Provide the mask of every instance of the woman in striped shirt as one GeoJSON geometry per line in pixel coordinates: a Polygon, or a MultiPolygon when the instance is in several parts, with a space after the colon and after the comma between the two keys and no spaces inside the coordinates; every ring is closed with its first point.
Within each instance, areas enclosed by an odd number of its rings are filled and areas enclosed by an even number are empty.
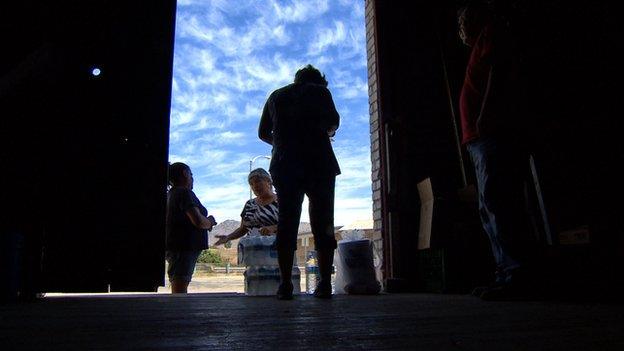
{"type": "Polygon", "coordinates": [[[214,236],[219,239],[215,244],[215,246],[227,243],[229,241],[237,239],[247,234],[250,230],[254,228],[258,229],[261,235],[268,235],[275,234],[277,230],[278,214],[278,208],[277,195],[273,192],[272,181],[268,172],[261,168],[258,168],[250,172],[248,178],[249,184],[256,197],[247,201],[241,213],[241,226],[228,235],[218,235],[214,236]]]}

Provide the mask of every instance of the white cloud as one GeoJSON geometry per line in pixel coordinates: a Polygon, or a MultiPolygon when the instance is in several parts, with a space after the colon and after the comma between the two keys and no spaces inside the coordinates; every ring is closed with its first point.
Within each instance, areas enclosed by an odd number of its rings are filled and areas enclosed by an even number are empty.
{"type": "Polygon", "coordinates": [[[294,74],[297,70],[305,65],[302,60],[298,60],[285,58],[277,52],[273,57],[269,58],[248,57],[234,62],[235,70],[245,74],[256,81],[259,87],[264,87],[267,91],[271,91],[293,81],[294,74]]]}
{"type": "Polygon", "coordinates": [[[214,149],[212,148],[205,153],[178,154],[170,152],[169,158],[169,162],[181,162],[185,163],[194,170],[200,168],[206,167],[216,163],[220,163],[225,161],[230,152],[226,150],[214,149]]]}
{"type": "MultiPolygon", "coordinates": [[[[195,175],[195,190],[202,202],[219,221],[238,218],[242,207],[250,195],[246,180],[250,160],[253,156],[270,154],[270,147],[257,139],[257,125],[267,96],[274,90],[293,81],[295,72],[309,62],[327,74],[334,100],[343,120],[334,145],[343,173],[336,180],[335,225],[345,225],[354,220],[372,217],[368,120],[365,38],[363,0],[346,1],[278,0],[178,0],[170,138],[170,160],[185,162],[191,166],[195,175]]],[[[268,161],[261,158],[252,166],[268,168],[268,161]]],[[[309,221],[306,202],[303,206],[302,221],[309,221]]]]}
{"type": "Polygon", "coordinates": [[[364,21],[365,19],[365,14],[364,1],[354,0],[356,1],[348,0],[344,1],[340,0],[343,2],[348,3],[352,3],[352,11],[351,15],[355,20],[360,21],[364,21]]]}
{"type": "Polygon", "coordinates": [[[356,199],[337,199],[335,206],[335,226],[341,225],[342,226],[347,225],[357,220],[372,219],[372,198],[360,198],[356,199]]]}
{"type": "Polygon", "coordinates": [[[341,90],[341,96],[346,99],[363,98],[368,98],[368,84],[363,79],[359,77],[355,77],[355,79],[347,84],[340,86],[341,90]]]}
{"type": "MultiPolygon", "coordinates": [[[[345,142],[340,146],[333,146],[342,172],[337,179],[337,187],[342,189],[341,194],[352,197],[353,191],[364,189],[370,189],[371,185],[371,171],[370,150],[368,145],[360,146],[353,142],[345,142]]],[[[341,136],[337,134],[337,139],[341,136]]]]}
{"type": "Polygon", "coordinates": [[[190,37],[198,40],[210,42],[214,40],[214,33],[201,22],[199,18],[193,15],[185,15],[183,14],[178,16],[176,27],[177,35],[181,38],[190,37]]]}
{"type": "MultiPolygon", "coordinates": [[[[370,197],[348,198],[337,196],[335,197],[334,212],[334,226],[345,226],[357,220],[368,219],[372,219],[372,200],[370,197]]],[[[309,205],[307,197],[306,196],[302,205],[301,222],[310,222],[308,211],[309,205]]]]}
{"type": "Polygon", "coordinates": [[[230,57],[241,57],[252,53],[261,51],[268,46],[281,46],[286,45],[292,40],[284,24],[276,24],[273,19],[264,17],[258,17],[254,21],[242,26],[235,28],[219,19],[211,23],[207,21],[202,22],[201,17],[195,14],[181,15],[177,22],[178,29],[178,37],[193,40],[195,45],[209,45],[217,49],[224,55],[230,57]]]}
{"type": "Polygon", "coordinates": [[[209,213],[215,216],[217,221],[221,222],[227,219],[239,219],[241,210],[249,197],[248,193],[249,187],[244,178],[239,182],[224,183],[217,185],[213,185],[209,187],[204,186],[200,189],[196,186],[196,193],[203,205],[207,208],[209,213]]]}
{"type": "Polygon", "coordinates": [[[259,119],[262,113],[263,108],[264,104],[264,101],[262,101],[262,104],[254,103],[256,104],[248,103],[245,106],[245,110],[244,115],[247,117],[251,118],[255,117],[259,119]]]}
{"type": "Polygon", "coordinates": [[[287,5],[282,5],[283,2],[272,0],[270,3],[275,16],[278,20],[289,22],[304,22],[306,21],[324,14],[329,10],[328,0],[307,0],[289,1],[287,5]]]}
{"type": "Polygon", "coordinates": [[[245,134],[240,132],[235,132],[228,131],[224,132],[219,135],[219,139],[226,142],[239,142],[245,138],[245,134]]]}
{"type": "MultiPolygon", "coordinates": [[[[371,176],[371,171],[370,150],[367,142],[363,147],[361,142],[347,141],[338,142],[334,147],[335,152],[341,168],[342,174],[337,177],[336,182],[336,196],[335,203],[336,223],[342,225],[346,225],[358,219],[368,219],[372,217],[371,176]]],[[[340,138],[339,134],[336,138],[340,138]]]]}
{"type": "Polygon", "coordinates": [[[344,23],[341,21],[334,21],[334,28],[322,28],[317,32],[316,36],[316,40],[309,45],[308,52],[309,55],[316,55],[322,52],[327,48],[331,46],[336,46],[344,42],[347,36],[344,23]]]}

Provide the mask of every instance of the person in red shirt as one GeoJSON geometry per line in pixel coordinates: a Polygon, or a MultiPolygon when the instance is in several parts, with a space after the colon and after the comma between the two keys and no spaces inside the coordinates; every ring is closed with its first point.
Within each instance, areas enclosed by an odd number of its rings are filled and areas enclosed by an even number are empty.
{"type": "Polygon", "coordinates": [[[492,252],[496,263],[496,280],[491,286],[475,288],[473,294],[487,300],[526,296],[529,291],[531,276],[529,266],[530,238],[526,224],[524,189],[529,156],[524,146],[526,138],[522,132],[526,119],[521,114],[522,96],[518,76],[518,66],[512,50],[512,43],[504,25],[498,24],[484,6],[468,5],[458,11],[459,36],[471,50],[460,98],[460,109],[462,132],[462,144],[467,147],[475,168],[479,200],[479,211],[483,226],[490,240],[492,252]]]}

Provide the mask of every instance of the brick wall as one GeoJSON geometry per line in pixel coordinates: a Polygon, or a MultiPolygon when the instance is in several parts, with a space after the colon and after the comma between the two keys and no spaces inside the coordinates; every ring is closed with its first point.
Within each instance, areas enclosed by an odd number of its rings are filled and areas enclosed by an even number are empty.
{"type": "Polygon", "coordinates": [[[375,23],[375,0],[365,0],[366,45],[367,53],[369,106],[370,122],[371,158],[372,169],[371,167],[374,232],[372,236],[375,246],[375,250],[380,257],[383,257],[382,248],[382,211],[381,162],[379,105],[378,100],[378,78],[376,46],[375,23]]]}

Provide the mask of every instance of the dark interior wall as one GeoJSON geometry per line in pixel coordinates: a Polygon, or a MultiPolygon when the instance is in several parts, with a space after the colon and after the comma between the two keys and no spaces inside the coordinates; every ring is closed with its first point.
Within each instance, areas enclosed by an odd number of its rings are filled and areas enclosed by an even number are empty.
{"type": "MultiPolygon", "coordinates": [[[[491,5],[497,16],[511,27],[516,52],[522,63],[522,81],[528,92],[521,103],[523,119],[508,122],[526,125],[530,132],[526,137],[535,160],[540,189],[531,188],[530,198],[542,196],[547,211],[545,218],[539,218],[553,233],[554,245],[546,248],[545,269],[554,268],[553,274],[569,274],[569,278],[599,278],[597,271],[601,260],[615,267],[621,267],[622,241],[621,160],[624,155],[621,139],[622,123],[617,109],[620,63],[618,54],[620,43],[615,8],[609,4],[572,4],[560,1],[494,1],[491,5]],[[592,243],[567,247],[556,245],[559,232],[587,225],[592,243]]],[[[469,52],[457,38],[456,13],[459,1],[409,4],[398,2],[376,1],[381,120],[391,131],[383,138],[389,153],[386,176],[389,190],[385,195],[388,205],[384,216],[393,218],[386,230],[392,231],[393,269],[387,277],[412,281],[419,279],[412,254],[415,247],[420,204],[415,184],[426,177],[431,179],[437,203],[433,216],[432,247],[463,247],[479,254],[462,258],[467,262],[489,253],[486,242],[471,248],[464,245],[486,238],[478,226],[476,202],[466,203],[457,198],[457,191],[463,186],[462,163],[468,185],[475,183],[472,167],[464,149],[457,151],[452,121],[458,124],[458,99],[469,52]]],[[[536,235],[544,235],[544,229],[536,228],[536,235]]]]}
{"type": "Polygon", "coordinates": [[[535,109],[542,122],[539,136],[543,146],[540,163],[554,184],[547,187],[552,202],[554,221],[563,229],[595,221],[611,221],[604,214],[622,207],[607,198],[620,198],[619,185],[622,173],[617,168],[623,157],[621,140],[622,122],[618,115],[617,99],[621,61],[618,52],[621,45],[618,37],[621,33],[616,26],[616,9],[608,3],[591,4],[570,4],[553,1],[542,5],[542,13],[529,8],[530,13],[536,13],[533,27],[542,31],[533,31],[537,48],[528,57],[535,70],[534,81],[538,84],[535,109]]]}
{"type": "Polygon", "coordinates": [[[620,270],[624,264],[621,259],[624,248],[624,228],[621,214],[624,209],[620,200],[623,194],[621,184],[624,174],[621,167],[624,150],[622,143],[623,122],[619,115],[618,96],[621,92],[621,30],[618,21],[618,9],[610,2],[572,4],[561,1],[548,1],[535,4],[529,2],[523,3],[526,20],[522,24],[528,66],[532,68],[531,79],[535,86],[532,106],[538,121],[535,136],[537,144],[535,155],[538,173],[541,177],[548,222],[554,234],[554,243],[559,249],[553,266],[562,265],[558,271],[587,284],[594,287],[617,284],[620,277],[613,278],[611,269],[620,270]],[[583,226],[588,227],[590,244],[582,246],[558,246],[559,233],[583,226]]]}
{"type": "Polygon", "coordinates": [[[396,2],[376,1],[376,13],[381,117],[387,132],[383,137],[388,155],[385,166],[390,169],[387,173],[386,215],[389,219],[386,230],[392,232],[392,241],[386,250],[391,250],[392,266],[388,275],[388,290],[392,291],[395,284],[398,289],[421,289],[423,284],[417,256],[426,252],[417,252],[421,203],[417,184],[428,178],[431,182],[434,199],[431,242],[431,249],[445,248],[448,259],[463,260],[464,276],[477,271],[477,267],[490,260],[473,203],[464,203],[460,201],[457,191],[465,186],[463,163],[458,144],[454,107],[450,103],[448,76],[457,72],[456,66],[449,67],[444,63],[446,38],[439,28],[447,25],[445,16],[450,8],[439,4],[422,2],[411,4],[411,8],[396,2]],[[454,253],[464,251],[460,256],[454,253]]]}
{"type": "Polygon", "coordinates": [[[34,261],[21,267],[39,275],[37,291],[107,291],[109,283],[112,290],[152,290],[164,281],[164,218],[175,1],[154,2],[72,1],[58,3],[42,1],[23,1],[0,8],[3,54],[0,63],[0,108],[2,112],[2,179],[8,190],[4,195],[9,207],[3,213],[3,236],[10,232],[18,233],[26,239],[22,256],[34,261]],[[99,76],[92,75],[93,67],[102,70],[99,76]]]}

